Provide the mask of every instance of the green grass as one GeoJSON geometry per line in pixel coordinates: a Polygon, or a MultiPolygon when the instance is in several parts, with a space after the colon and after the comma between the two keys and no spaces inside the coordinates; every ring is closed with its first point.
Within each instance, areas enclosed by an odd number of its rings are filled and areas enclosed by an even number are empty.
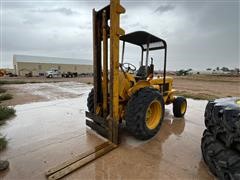
{"type": "Polygon", "coordinates": [[[5,120],[15,115],[15,110],[13,108],[4,106],[0,106],[0,125],[3,124],[4,124],[5,120]]]}
{"type": "Polygon", "coordinates": [[[10,94],[3,94],[1,95],[0,96],[0,101],[8,100],[13,98],[14,97],[10,94]]]}
{"type": "MultiPolygon", "coordinates": [[[[15,115],[15,110],[13,108],[4,106],[0,106],[0,125],[4,124],[6,120],[14,115],[15,115]]],[[[0,151],[4,150],[6,147],[8,142],[6,138],[0,134],[0,151]]]]}
{"type": "MultiPolygon", "coordinates": [[[[0,104],[0,125],[4,124],[7,119],[15,115],[15,111],[14,109],[10,107],[2,106],[0,104]]],[[[7,99],[11,99],[14,97],[10,94],[5,93],[6,91],[6,89],[4,89],[1,87],[0,88],[0,101],[9,100],[7,99]],[[6,94],[3,94],[4,93],[6,94]]],[[[6,138],[0,134],[0,151],[4,150],[6,147],[8,142],[6,138]]],[[[0,81],[0,83],[1,82],[3,81],[0,81]]],[[[1,83],[0,84],[1,86],[1,83]]]]}
{"type": "Polygon", "coordinates": [[[1,133],[0,135],[0,151],[4,150],[6,147],[8,142],[6,138],[1,136],[1,133]]]}
{"type": "Polygon", "coordinates": [[[0,93],[5,93],[6,91],[7,90],[0,87],[0,93]]]}
{"type": "Polygon", "coordinates": [[[182,96],[186,98],[189,98],[197,100],[211,100],[219,98],[218,96],[208,94],[204,93],[193,93],[185,91],[177,91],[175,94],[178,96],[182,96]]]}
{"type": "Polygon", "coordinates": [[[0,83],[0,85],[9,84],[24,84],[29,82],[14,80],[16,81],[9,81],[1,80],[0,83]]]}

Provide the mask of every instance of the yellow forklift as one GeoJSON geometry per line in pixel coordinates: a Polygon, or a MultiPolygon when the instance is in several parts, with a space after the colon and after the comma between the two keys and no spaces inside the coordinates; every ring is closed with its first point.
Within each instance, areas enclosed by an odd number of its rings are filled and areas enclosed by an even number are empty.
{"type": "Polygon", "coordinates": [[[105,137],[115,144],[119,143],[118,129],[121,122],[125,121],[127,130],[138,139],[145,140],[154,136],[159,130],[164,117],[164,106],[173,103],[173,112],[176,117],[181,117],[185,115],[187,104],[186,99],[182,97],[175,97],[172,87],[173,79],[166,76],[166,68],[167,44],[164,40],[144,31],[138,31],[127,34],[119,27],[119,15],[125,11],[118,1],[111,1],[111,5],[104,8],[97,12],[93,11],[93,39],[94,45],[93,49],[94,57],[93,65],[94,69],[94,86],[89,95],[87,104],[89,111],[85,113],[89,120],[86,120],[86,124],[98,133],[105,137]],[[137,70],[136,66],[128,62],[124,62],[125,43],[129,43],[140,47],[141,53],[140,68],[137,70]],[[164,59],[163,76],[154,77],[154,67],[153,58],[149,64],[149,51],[164,50],[164,59]],[[119,44],[122,40],[122,54],[121,62],[119,62],[119,44]],[[108,57],[109,51],[108,40],[110,37],[110,57],[108,57]]]}
{"type": "Polygon", "coordinates": [[[125,34],[124,30],[120,28],[120,14],[124,13],[125,9],[121,6],[119,0],[111,0],[109,5],[98,11],[93,10],[93,59],[94,81],[94,86],[88,97],[87,104],[89,110],[86,114],[87,119],[85,123],[99,134],[105,137],[108,141],[80,155],[75,158],[47,171],[47,175],[49,179],[58,179],[81,167],[117,147],[120,142],[119,135],[119,127],[120,123],[126,122],[126,128],[136,139],[146,140],[151,138],[159,131],[164,118],[165,105],[173,103],[173,112],[176,117],[183,117],[186,111],[187,105],[186,99],[182,97],[175,97],[172,87],[173,79],[166,76],[167,43],[164,40],[144,31],[139,31],[125,34]],[[141,62],[140,67],[137,71],[136,65],[124,61],[125,43],[129,43],[139,47],[141,51],[141,62]],[[154,63],[152,58],[149,64],[149,51],[164,50],[164,60],[163,75],[154,77],[154,63]],[[121,60],[120,62],[119,53],[120,49],[119,46],[121,40],[123,43],[121,60]]]}

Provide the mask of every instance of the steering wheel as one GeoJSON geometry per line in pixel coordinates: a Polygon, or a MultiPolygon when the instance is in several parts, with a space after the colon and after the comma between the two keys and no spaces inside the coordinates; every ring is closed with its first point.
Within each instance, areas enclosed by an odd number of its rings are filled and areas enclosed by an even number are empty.
{"type": "Polygon", "coordinates": [[[136,70],[136,68],[133,64],[129,63],[122,63],[121,65],[122,69],[126,72],[129,72],[131,70],[133,72],[137,71],[136,70]]]}

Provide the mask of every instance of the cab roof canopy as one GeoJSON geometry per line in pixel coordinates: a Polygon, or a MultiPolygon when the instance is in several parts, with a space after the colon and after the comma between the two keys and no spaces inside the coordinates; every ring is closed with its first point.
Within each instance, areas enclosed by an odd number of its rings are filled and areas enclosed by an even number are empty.
{"type": "Polygon", "coordinates": [[[165,40],[159,38],[147,32],[143,31],[137,31],[135,32],[134,32],[121,36],[120,39],[121,40],[124,42],[126,42],[137,45],[141,47],[143,51],[146,51],[147,49],[147,45],[149,42],[149,50],[155,50],[162,49],[166,49],[167,45],[165,40]]]}

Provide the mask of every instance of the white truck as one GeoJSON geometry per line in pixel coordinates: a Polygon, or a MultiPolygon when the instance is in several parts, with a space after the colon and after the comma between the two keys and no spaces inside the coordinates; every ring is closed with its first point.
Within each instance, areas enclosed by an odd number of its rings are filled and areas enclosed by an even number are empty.
{"type": "Polygon", "coordinates": [[[54,68],[52,68],[48,71],[46,71],[46,77],[49,78],[61,77],[61,73],[58,69],[54,68]]]}

